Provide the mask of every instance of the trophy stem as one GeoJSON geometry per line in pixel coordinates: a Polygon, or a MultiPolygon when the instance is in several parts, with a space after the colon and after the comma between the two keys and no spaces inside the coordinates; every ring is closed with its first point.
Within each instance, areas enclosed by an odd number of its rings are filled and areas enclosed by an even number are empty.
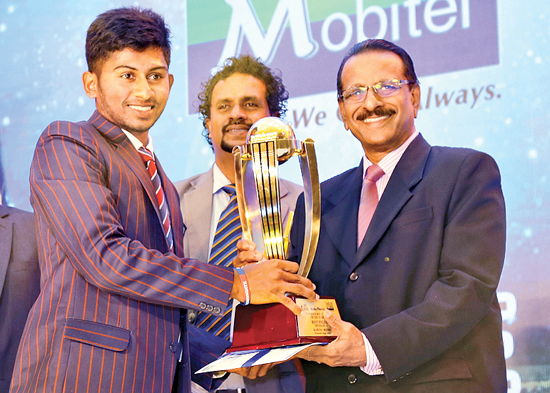
{"type": "Polygon", "coordinates": [[[263,237],[266,252],[268,259],[276,258],[279,259],[284,259],[285,255],[282,234],[282,224],[280,214],[278,163],[276,155],[276,141],[271,141],[252,143],[252,163],[254,170],[254,175],[260,208],[260,214],[262,219],[263,237]]]}
{"type": "Polygon", "coordinates": [[[320,228],[320,187],[317,164],[313,141],[308,138],[303,143],[303,152],[300,156],[300,164],[304,186],[305,218],[306,218],[305,227],[306,228],[302,253],[298,274],[307,277],[311,268],[317,247],[320,228]]]}

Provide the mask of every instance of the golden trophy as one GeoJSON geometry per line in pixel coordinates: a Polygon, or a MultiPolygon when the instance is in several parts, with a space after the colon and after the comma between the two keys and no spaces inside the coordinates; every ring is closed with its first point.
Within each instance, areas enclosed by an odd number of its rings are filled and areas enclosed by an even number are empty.
{"type": "MultiPolygon", "coordinates": [[[[286,259],[288,243],[293,214],[291,214],[284,229],[279,197],[279,166],[295,156],[299,158],[304,190],[305,214],[305,224],[304,247],[300,262],[298,274],[307,277],[312,265],[318,242],[320,223],[320,186],[313,140],[297,141],[291,127],[279,118],[273,117],[266,117],[253,124],[248,132],[245,145],[233,148],[235,160],[237,199],[244,238],[255,242],[258,250],[263,252],[267,259],[286,259]]],[[[313,304],[305,299],[293,299],[302,307],[304,316],[297,316],[282,304],[236,306],[234,315],[232,347],[226,352],[244,350],[268,348],[315,342],[330,342],[335,338],[330,327],[324,320],[322,316],[325,307],[338,314],[335,300],[331,298],[323,298],[313,304]]]]}

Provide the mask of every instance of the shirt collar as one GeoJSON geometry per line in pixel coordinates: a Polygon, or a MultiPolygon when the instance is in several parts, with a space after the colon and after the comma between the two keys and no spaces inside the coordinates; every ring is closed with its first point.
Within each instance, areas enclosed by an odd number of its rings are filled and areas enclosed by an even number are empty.
{"type": "MultiPolygon", "coordinates": [[[[121,129],[128,138],[137,151],[138,150],[143,146],[143,145],[141,141],[134,135],[128,131],[121,129]]],[[[147,144],[145,147],[147,149],[152,153],[154,154],[153,145],[152,139],[150,135],[148,135],[148,139],[147,144]]]]}
{"type": "Polygon", "coordinates": [[[213,194],[215,194],[221,189],[225,186],[228,185],[232,184],[230,180],[226,177],[217,165],[218,164],[214,163],[213,168],[213,194]]]}
{"type": "MultiPolygon", "coordinates": [[[[394,150],[390,152],[385,156],[382,159],[377,165],[383,170],[385,175],[391,176],[392,173],[408,146],[409,146],[419,133],[415,128],[413,132],[404,143],[394,150]]],[[[364,161],[363,170],[363,178],[369,165],[373,164],[364,154],[363,163],[364,161]]]]}

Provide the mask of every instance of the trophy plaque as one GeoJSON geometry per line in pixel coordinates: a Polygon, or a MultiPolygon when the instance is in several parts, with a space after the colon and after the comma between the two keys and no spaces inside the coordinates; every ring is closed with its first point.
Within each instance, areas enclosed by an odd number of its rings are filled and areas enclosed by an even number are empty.
{"type": "MultiPolygon", "coordinates": [[[[286,259],[289,235],[293,214],[290,214],[284,229],[279,196],[279,166],[295,156],[299,159],[304,189],[305,223],[304,246],[299,266],[298,274],[307,277],[312,265],[318,241],[320,225],[320,186],[313,140],[307,139],[302,142],[297,140],[291,127],[279,118],[273,117],[266,117],[253,124],[248,132],[245,145],[233,148],[235,160],[237,199],[244,238],[255,242],[258,250],[263,252],[267,259],[286,259]]],[[[270,348],[313,342],[331,342],[335,337],[330,326],[324,321],[323,310],[327,308],[338,314],[335,299],[326,297],[312,303],[306,300],[292,297],[303,310],[303,316],[297,316],[284,305],[276,304],[236,306],[234,313],[232,346],[226,352],[255,349],[270,348]]]]}

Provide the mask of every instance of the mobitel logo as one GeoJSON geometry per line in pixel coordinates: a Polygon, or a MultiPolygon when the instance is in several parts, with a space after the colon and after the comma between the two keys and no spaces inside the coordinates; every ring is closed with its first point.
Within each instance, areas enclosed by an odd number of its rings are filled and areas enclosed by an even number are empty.
{"type": "Polygon", "coordinates": [[[197,97],[201,84],[207,80],[211,72],[228,57],[246,54],[261,58],[270,67],[280,70],[291,98],[336,90],[336,71],[344,55],[351,46],[368,38],[384,38],[395,42],[411,54],[419,77],[497,64],[499,60],[497,14],[497,0],[408,0],[401,2],[386,0],[278,0],[203,0],[188,2],[189,109],[191,113],[197,112],[197,97]]]}

